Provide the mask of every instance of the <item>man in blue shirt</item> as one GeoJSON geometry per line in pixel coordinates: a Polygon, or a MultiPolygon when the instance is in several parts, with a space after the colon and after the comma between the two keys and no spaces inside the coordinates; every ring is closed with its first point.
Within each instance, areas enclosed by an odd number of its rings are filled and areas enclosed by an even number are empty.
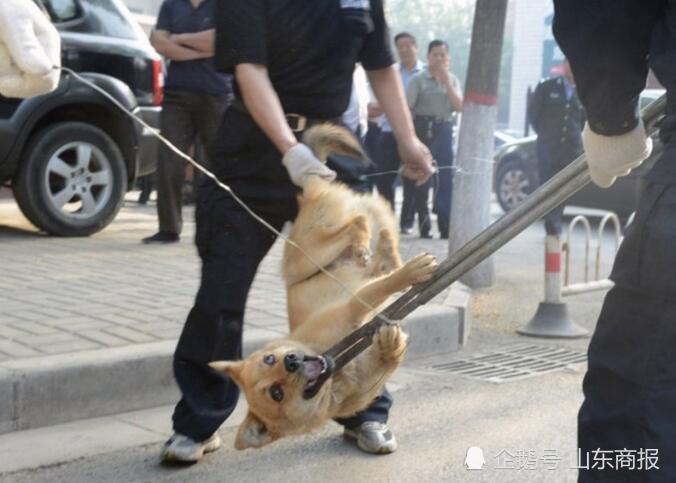
{"type": "MultiPolygon", "coordinates": [[[[216,72],[213,65],[214,45],[214,12],[216,0],[165,0],[161,7],[156,27],[151,36],[151,42],[157,51],[170,60],[165,85],[161,121],[161,133],[183,152],[196,145],[198,136],[203,147],[209,147],[232,90],[230,76],[216,72]]],[[[142,240],[145,243],[169,243],[178,241],[182,227],[182,189],[184,181],[184,162],[173,152],[162,145],[157,172],[157,202],[159,221],[159,232],[142,240]]]]}

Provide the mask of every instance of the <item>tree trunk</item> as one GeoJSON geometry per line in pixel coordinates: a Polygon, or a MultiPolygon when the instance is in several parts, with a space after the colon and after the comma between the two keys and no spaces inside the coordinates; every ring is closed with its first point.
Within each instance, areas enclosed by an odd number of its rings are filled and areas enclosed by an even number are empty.
{"type": "MultiPolygon", "coordinates": [[[[457,169],[454,176],[449,242],[449,254],[453,253],[490,224],[490,202],[493,180],[494,133],[497,115],[497,96],[507,0],[477,0],[474,21],[468,73],[465,90],[464,105],[458,143],[457,169]]],[[[460,279],[472,288],[487,287],[493,285],[494,271],[492,259],[488,258],[460,279]]]]}

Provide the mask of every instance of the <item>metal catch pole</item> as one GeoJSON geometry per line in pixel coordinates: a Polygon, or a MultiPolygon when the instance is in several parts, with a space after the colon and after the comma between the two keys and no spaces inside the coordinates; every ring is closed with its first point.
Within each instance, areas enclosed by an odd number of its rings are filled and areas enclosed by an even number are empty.
{"type": "MultiPolygon", "coordinates": [[[[589,183],[591,179],[589,173],[585,155],[583,154],[530,195],[520,204],[493,223],[441,263],[436,275],[429,281],[414,287],[401,296],[382,311],[382,315],[391,320],[401,320],[420,306],[426,303],[456,281],[463,275],[507,243],[529,226],[589,183]]],[[[649,134],[656,132],[656,124],[666,109],[666,95],[663,95],[641,111],[641,116],[649,134]]],[[[360,337],[372,337],[378,327],[387,321],[378,315],[344,339],[345,344],[360,337]]],[[[344,345],[342,340],[337,346],[344,345]]]]}

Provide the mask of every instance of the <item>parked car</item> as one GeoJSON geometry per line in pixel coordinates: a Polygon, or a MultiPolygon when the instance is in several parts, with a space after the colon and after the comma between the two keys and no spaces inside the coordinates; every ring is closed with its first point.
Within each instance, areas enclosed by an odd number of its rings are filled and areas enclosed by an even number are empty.
{"type": "MultiPolygon", "coordinates": [[[[536,136],[530,136],[502,146],[495,154],[494,185],[497,200],[504,211],[508,211],[522,201],[539,186],[538,165],[536,150],[536,136]]],[[[622,218],[628,218],[635,208],[642,189],[642,177],[650,168],[663,149],[656,134],[653,138],[654,146],[652,157],[627,176],[619,179],[609,189],[602,189],[591,183],[570,198],[567,204],[578,206],[612,211],[622,218]]],[[[640,100],[641,108],[658,98],[665,91],[657,89],[650,89],[643,92],[640,100]]]]}
{"type": "MultiPolygon", "coordinates": [[[[157,144],[155,138],[96,90],[71,75],[63,74],[56,92],[23,100],[0,97],[0,182],[10,184],[20,209],[35,226],[51,234],[65,236],[86,236],[101,230],[112,221],[122,205],[127,188],[137,177],[153,172],[155,168],[157,144]]],[[[63,65],[77,72],[112,96],[131,113],[138,114],[153,127],[158,127],[162,89],[162,61],[120,0],[42,0],[61,36],[63,65]]]]}

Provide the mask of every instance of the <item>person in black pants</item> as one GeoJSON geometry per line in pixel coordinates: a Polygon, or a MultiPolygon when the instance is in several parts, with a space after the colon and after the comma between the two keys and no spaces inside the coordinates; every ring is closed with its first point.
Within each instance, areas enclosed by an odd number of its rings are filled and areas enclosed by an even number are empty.
{"type": "Polygon", "coordinates": [[[588,350],[588,368],[583,384],[585,398],[578,415],[579,481],[676,482],[676,361],[673,354],[676,334],[676,68],[676,1],[614,0],[555,0],[554,33],[574,72],[580,99],[586,110],[588,121],[583,132],[583,142],[592,180],[602,188],[610,187],[617,178],[627,174],[650,155],[652,144],[638,115],[639,95],[645,87],[649,66],[667,91],[667,106],[660,133],[665,150],[645,177],[645,184],[633,222],[625,234],[610,277],[615,285],[607,294],[588,350]],[[617,465],[617,454],[632,458],[633,464],[617,465]],[[600,451],[612,460],[612,465],[598,461],[600,451]]]}
{"type": "MultiPolygon", "coordinates": [[[[299,139],[304,128],[320,122],[337,122],[349,103],[354,65],[359,60],[366,70],[372,87],[393,126],[407,176],[425,181],[433,172],[430,152],[416,137],[390,50],[382,0],[359,0],[351,2],[280,0],[272,8],[266,0],[229,0],[226,8],[216,10],[216,67],[236,75],[235,101],[225,112],[212,148],[210,161],[213,172],[264,220],[278,229],[297,214],[296,194],[312,175],[332,180],[335,176],[299,139]]],[[[201,186],[196,209],[196,244],[202,263],[201,285],[179,340],[174,359],[174,371],[182,396],[173,415],[174,434],[164,446],[161,457],[167,461],[193,462],[221,445],[216,431],[233,411],[239,395],[236,384],[207,366],[210,361],[240,359],[245,302],[258,266],[276,238],[226,193],[209,180],[201,186]]],[[[341,423],[345,426],[345,435],[355,439],[360,449],[373,453],[386,453],[396,450],[396,440],[386,425],[391,399],[386,392],[364,411],[341,423]]]]}
{"type": "MultiPolygon", "coordinates": [[[[151,36],[151,42],[158,52],[170,60],[165,84],[160,123],[161,134],[184,153],[192,146],[196,146],[198,135],[203,145],[209,146],[212,140],[223,112],[231,95],[231,77],[215,71],[213,66],[214,12],[216,0],[164,0],[159,13],[156,26],[151,36]]],[[[182,193],[185,180],[185,162],[165,145],[160,147],[156,179],[159,232],[143,239],[143,244],[179,242],[182,227],[182,193]]],[[[200,178],[197,174],[194,181],[200,178]]]]}
{"type": "MultiPolygon", "coordinates": [[[[441,40],[433,40],[428,46],[428,67],[410,79],[406,92],[409,106],[414,115],[416,131],[419,137],[430,149],[435,160],[440,168],[433,181],[434,193],[433,211],[437,214],[437,223],[441,238],[448,238],[449,232],[453,178],[453,114],[462,110],[462,97],[459,80],[449,71],[450,61],[447,43],[441,40]]],[[[427,201],[429,187],[422,186],[418,188],[416,207],[418,211],[421,238],[431,238],[427,201]]]]}
{"type": "MultiPolygon", "coordinates": [[[[528,110],[529,121],[538,135],[536,143],[539,177],[540,183],[543,184],[582,154],[583,150],[581,135],[585,120],[585,113],[577,95],[574,77],[568,61],[564,59],[563,66],[563,75],[544,80],[538,84],[529,103],[528,110]]],[[[544,216],[546,234],[560,236],[562,229],[562,218],[565,204],[561,204],[544,216]]]]}

